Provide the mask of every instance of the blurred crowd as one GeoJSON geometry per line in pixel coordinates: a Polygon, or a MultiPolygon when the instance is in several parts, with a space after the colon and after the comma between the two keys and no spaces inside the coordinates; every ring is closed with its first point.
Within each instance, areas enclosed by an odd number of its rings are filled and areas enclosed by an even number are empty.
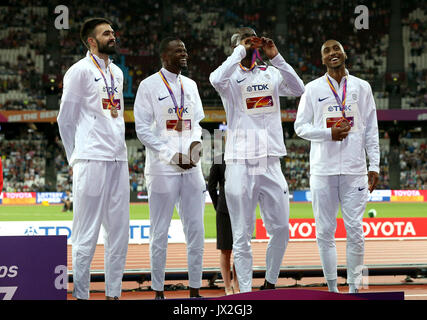
{"type": "MultiPolygon", "coordinates": [[[[168,2],[153,0],[144,1],[143,5],[137,0],[114,2],[103,0],[98,1],[96,7],[84,0],[62,1],[62,5],[69,7],[69,30],[55,30],[58,40],[58,55],[53,56],[46,50],[54,50],[46,44],[46,34],[51,31],[48,26],[46,1],[27,1],[31,6],[25,7],[17,0],[9,2],[9,6],[0,8],[0,23],[4,27],[0,33],[1,48],[10,50],[27,47],[29,51],[24,55],[14,55],[9,59],[0,60],[0,109],[45,109],[43,85],[49,75],[46,70],[35,70],[36,56],[44,56],[45,69],[49,66],[57,66],[60,90],[62,77],[68,68],[85,54],[87,49],[82,45],[79,36],[79,29],[83,19],[95,16],[108,17],[115,25],[120,50],[114,59],[132,80],[125,82],[133,96],[141,80],[158,70],[160,63],[157,48],[161,38],[172,33],[179,35],[185,42],[189,55],[188,75],[198,83],[200,94],[205,105],[220,106],[219,97],[208,81],[209,73],[223,62],[230,53],[230,36],[239,26],[253,26],[259,35],[272,37],[289,63],[294,67],[306,83],[325,72],[320,55],[321,43],[330,38],[341,40],[348,55],[348,67],[351,73],[369,81],[378,97],[387,98],[388,94],[385,82],[385,69],[387,57],[391,10],[388,0],[355,0],[334,2],[327,0],[317,0],[306,2],[295,0],[287,0],[285,14],[278,21],[277,2],[273,0],[211,0],[168,2]],[[357,16],[353,9],[359,5],[366,5],[369,10],[369,30],[356,30],[354,23],[357,16]],[[6,91],[25,91],[26,99],[8,97],[6,102],[1,97],[6,91]],[[25,23],[29,21],[37,21],[37,23],[25,23]],[[164,8],[164,3],[170,4],[164,8]]],[[[411,54],[418,55],[425,53],[427,19],[408,19],[408,14],[417,7],[427,12],[426,4],[411,0],[403,2],[402,25],[410,25],[411,54]]],[[[427,98],[425,94],[426,73],[422,66],[414,65],[408,72],[409,84],[402,86],[402,94],[417,98],[414,103],[424,106],[427,98]]],[[[297,108],[297,100],[283,101],[283,109],[293,109],[297,108]]]]}
{"type": "Polygon", "coordinates": [[[41,110],[46,108],[45,103],[45,96],[43,88],[43,81],[44,73],[43,61],[48,49],[46,45],[47,25],[47,8],[36,7],[43,5],[43,1],[18,1],[9,1],[8,6],[4,6],[0,7],[0,24],[2,27],[0,34],[0,50],[1,54],[0,63],[0,110],[41,110]]]}
{"type": "Polygon", "coordinates": [[[427,3],[414,0],[407,0],[402,2],[402,26],[409,26],[409,32],[410,54],[413,56],[420,56],[426,52],[427,33],[427,20],[423,17],[417,17],[410,14],[414,12],[414,8],[418,8],[418,10],[423,11],[425,16],[427,12],[427,3]]]}
{"type": "Polygon", "coordinates": [[[400,185],[402,189],[427,189],[427,161],[426,142],[410,141],[406,141],[401,144],[400,151],[400,185]]]}
{"type": "Polygon", "coordinates": [[[147,191],[146,180],[144,174],[145,156],[145,152],[141,152],[139,156],[129,156],[129,172],[130,186],[130,190],[136,192],[147,191]]]}
{"type": "MultiPolygon", "coordinates": [[[[2,156],[4,175],[4,191],[10,192],[41,191],[72,191],[72,168],[68,166],[62,144],[58,137],[53,145],[48,145],[46,138],[42,133],[31,132],[27,134],[22,134],[14,140],[6,140],[0,136],[0,148],[2,156]],[[46,162],[51,156],[54,160],[56,179],[56,186],[50,185],[45,178],[46,172],[46,162]]],[[[406,136],[401,141],[398,152],[400,171],[400,189],[427,189],[427,139],[413,139],[406,136]]],[[[310,143],[300,139],[290,139],[286,141],[287,149],[287,156],[281,159],[282,170],[287,180],[290,190],[309,190],[309,165],[310,143]]],[[[129,187],[131,191],[139,192],[147,190],[144,172],[145,152],[141,145],[136,153],[128,152],[129,172],[129,187]]],[[[380,178],[377,189],[391,189],[389,168],[391,155],[388,136],[381,140],[380,178]]],[[[207,181],[209,169],[204,177],[207,181]]]]}
{"type": "Polygon", "coordinates": [[[427,108],[427,69],[417,70],[414,67],[413,71],[408,72],[408,85],[402,88],[402,93],[404,97],[410,98],[409,107],[414,108],[427,108]]]}
{"type": "Polygon", "coordinates": [[[289,14],[288,19],[288,32],[285,43],[288,49],[288,53],[290,64],[298,66],[300,72],[312,78],[324,74],[325,70],[321,63],[320,49],[322,44],[329,39],[340,39],[349,58],[348,63],[352,73],[356,73],[365,79],[372,81],[379,72],[377,68],[364,67],[361,58],[374,59],[379,65],[379,59],[386,56],[386,51],[379,46],[381,40],[389,31],[390,9],[389,2],[385,0],[369,1],[344,1],[336,2],[325,0],[318,0],[307,2],[302,2],[298,0],[289,0],[288,5],[289,14]],[[355,30],[354,23],[356,16],[354,12],[355,7],[366,4],[369,8],[369,30],[355,30]],[[304,23],[300,23],[303,16],[304,23]]]}
{"type": "Polygon", "coordinates": [[[423,108],[427,107],[427,25],[427,3],[413,0],[402,1],[402,26],[409,31],[406,40],[404,32],[404,41],[407,41],[406,46],[408,50],[405,57],[406,74],[407,78],[401,89],[401,94],[408,101],[405,107],[414,108],[423,108]],[[415,6],[418,9],[414,10],[415,6]]]}
{"type": "Polygon", "coordinates": [[[46,148],[46,141],[41,133],[32,133],[25,136],[17,137],[17,140],[10,140],[0,139],[0,146],[3,168],[4,187],[2,191],[11,192],[19,191],[24,192],[47,191],[45,182],[46,148]]]}
{"type": "Polygon", "coordinates": [[[293,142],[287,145],[287,157],[282,158],[282,170],[284,174],[288,184],[290,190],[309,190],[309,161],[310,147],[309,143],[296,144],[293,142]]]}

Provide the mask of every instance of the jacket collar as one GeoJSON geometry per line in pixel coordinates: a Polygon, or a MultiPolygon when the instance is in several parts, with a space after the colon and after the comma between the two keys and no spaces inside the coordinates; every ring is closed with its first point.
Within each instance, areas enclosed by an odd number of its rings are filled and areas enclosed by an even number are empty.
{"type": "MultiPolygon", "coordinates": [[[[107,69],[105,68],[109,66],[110,66],[113,61],[113,60],[109,58],[108,61],[108,63],[106,67],[105,62],[105,61],[96,55],[94,53],[93,55],[96,59],[96,60],[102,69],[107,69]]],[[[87,56],[90,60],[90,51],[87,51],[86,58],[87,56]]]]}
{"type": "Polygon", "coordinates": [[[161,70],[161,71],[166,78],[168,82],[174,82],[178,81],[178,79],[181,74],[182,73],[177,74],[173,73],[162,67],[161,70]]]}

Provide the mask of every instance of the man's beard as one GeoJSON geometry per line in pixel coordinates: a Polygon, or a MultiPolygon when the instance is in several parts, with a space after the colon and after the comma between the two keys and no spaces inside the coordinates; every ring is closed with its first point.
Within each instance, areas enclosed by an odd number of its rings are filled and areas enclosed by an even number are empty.
{"type": "Polygon", "coordinates": [[[99,41],[95,39],[97,43],[98,47],[98,52],[104,54],[109,54],[107,55],[114,54],[118,51],[117,50],[116,45],[113,46],[109,46],[109,42],[104,45],[99,42],[99,41]]]}

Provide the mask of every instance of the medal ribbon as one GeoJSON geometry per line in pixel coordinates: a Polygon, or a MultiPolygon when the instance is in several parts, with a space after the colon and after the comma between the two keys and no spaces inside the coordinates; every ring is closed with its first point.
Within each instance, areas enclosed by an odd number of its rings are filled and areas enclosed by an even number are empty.
{"type": "Polygon", "coordinates": [[[90,56],[96,66],[100,72],[103,78],[104,82],[106,86],[107,94],[110,101],[111,105],[108,106],[108,109],[111,109],[111,106],[115,106],[118,104],[114,104],[114,78],[110,67],[108,66],[110,72],[111,82],[112,91],[108,90],[108,84],[103,72],[98,62],[92,53],[90,53],[90,56]]]}
{"type": "Polygon", "coordinates": [[[344,82],[343,92],[342,94],[342,98],[341,100],[330,79],[329,80],[329,76],[327,76],[326,75],[328,84],[332,91],[338,104],[341,108],[342,114],[342,118],[346,120],[345,109],[346,96],[347,86],[347,77],[345,77],[344,82]]]}
{"type": "Polygon", "coordinates": [[[179,78],[181,87],[181,97],[180,106],[179,108],[174,94],[166,78],[162,72],[163,71],[159,71],[159,74],[164,83],[167,88],[169,92],[175,107],[176,113],[178,117],[179,120],[182,120],[184,108],[184,92],[183,85],[181,79],[182,78],[179,78]]]}
{"type": "MultiPolygon", "coordinates": [[[[258,59],[263,62],[263,61],[259,53],[258,49],[254,49],[253,52],[252,56],[251,67],[248,69],[244,67],[241,63],[239,65],[241,69],[247,72],[252,71],[255,67],[257,64],[256,65],[256,60],[258,59]]],[[[266,70],[266,67],[261,67],[260,66],[261,70],[266,70]]]]}

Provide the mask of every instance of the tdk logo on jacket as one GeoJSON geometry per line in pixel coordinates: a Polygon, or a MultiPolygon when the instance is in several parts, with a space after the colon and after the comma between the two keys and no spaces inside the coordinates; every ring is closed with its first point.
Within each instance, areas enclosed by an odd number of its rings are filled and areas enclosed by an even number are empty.
{"type": "Polygon", "coordinates": [[[113,90],[113,88],[109,86],[107,87],[103,86],[103,92],[107,92],[107,90],[110,94],[119,93],[117,88],[116,86],[113,90]]]}
{"type": "Polygon", "coordinates": [[[261,84],[259,85],[252,85],[247,87],[247,92],[257,91],[268,90],[269,90],[268,85],[269,84],[261,84]]]}
{"type": "MultiPolygon", "coordinates": [[[[342,111],[342,107],[337,105],[335,106],[329,106],[328,109],[329,112],[342,111]]],[[[347,105],[344,107],[344,111],[352,111],[351,109],[351,105],[347,105]]]]}
{"type": "MultiPolygon", "coordinates": [[[[177,113],[177,107],[172,107],[174,108],[169,108],[168,111],[169,114],[176,113],[177,113]]],[[[188,108],[189,107],[185,107],[183,110],[183,113],[189,113],[188,108]]]]}

